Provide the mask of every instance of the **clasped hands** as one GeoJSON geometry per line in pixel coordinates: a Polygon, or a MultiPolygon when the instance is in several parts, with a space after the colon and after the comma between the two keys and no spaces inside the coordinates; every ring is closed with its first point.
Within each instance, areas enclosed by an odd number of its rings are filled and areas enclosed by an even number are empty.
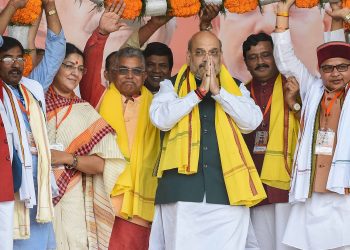
{"type": "Polygon", "coordinates": [[[202,82],[200,86],[199,87],[203,93],[203,90],[205,90],[205,94],[209,92],[209,91],[213,94],[211,95],[215,95],[219,94],[220,90],[220,86],[216,75],[215,64],[214,64],[212,56],[208,55],[208,59],[206,63],[205,70],[202,76],[202,82]]]}

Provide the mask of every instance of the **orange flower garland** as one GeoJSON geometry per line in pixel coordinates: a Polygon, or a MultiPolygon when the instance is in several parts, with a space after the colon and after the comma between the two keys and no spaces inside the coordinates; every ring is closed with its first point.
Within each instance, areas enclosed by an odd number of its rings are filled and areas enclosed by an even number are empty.
{"type": "Polygon", "coordinates": [[[26,54],[26,52],[23,57],[24,57],[25,61],[24,65],[23,76],[28,76],[31,72],[33,68],[33,63],[32,58],[30,54],[26,54]]]}
{"type": "MultiPolygon", "coordinates": [[[[342,3],[342,7],[345,7],[350,8],[350,0],[343,0],[342,3]]],[[[344,29],[349,30],[350,30],[350,24],[346,22],[344,22],[344,29]]]]}
{"type": "Polygon", "coordinates": [[[201,4],[199,0],[169,0],[170,8],[170,12],[169,10],[168,15],[172,16],[181,17],[186,17],[193,16],[198,14],[200,10],[201,4]]]}
{"type": "Polygon", "coordinates": [[[296,0],[295,5],[297,6],[295,7],[302,8],[311,8],[317,6],[319,4],[319,0],[296,0]]]}
{"type": "Polygon", "coordinates": [[[11,20],[11,24],[18,25],[30,25],[34,23],[38,18],[41,12],[42,1],[40,0],[28,0],[28,1],[25,7],[16,11],[14,15],[11,20]]]}
{"type": "Polygon", "coordinates": [[[225,0],[224,2],[224,6],[229,12],[241,14],[244,13],[254,10],[258,7],[258,0],[225,0]]]}
{"type": "MultiPolygon", "coordinates": [[[[121,17],[125,19],[133,20],[138,17],[140,16],[142,8],[142,1],[140,0],[124,0],[124,2],[126,5],[125,9],[121,17]]],[[[114,2],[114,0],[104,0],[105,7],[106,6],[108,6],[114,2]]],[[[119,0],[117,2],[118,4],[119,0]]]]}

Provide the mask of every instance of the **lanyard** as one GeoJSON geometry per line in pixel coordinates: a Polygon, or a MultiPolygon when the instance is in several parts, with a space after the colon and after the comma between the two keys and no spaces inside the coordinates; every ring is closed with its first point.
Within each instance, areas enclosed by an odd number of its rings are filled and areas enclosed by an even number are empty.
{"type": "MultiPolygon", "coordinates": [[[[263,118],[264,118],[270,109],[271,107],[272,98],[272,94],[271,94],[268,101],[264,114],[263,113],[263,118]]],[[[254,90],[253,86],[253,82],[251,82],[251,86],[250,91],[253,98],[255,102],[256,104],[257,102],[257,101],[254,90]]]]}
{"type": "MultiPolygon", "coordinates": [[[[70,102],[69,106],[67,110],[60,121],[58,123],[58,108],[56,108],[54,109],[55,117],[55,140],[56,142],[57,135],[57,131],[60,126],[63,122],[68,116],[70,113],[71,112],[74,100],[74,98],[72,98],[70,102]]],[[[51,87],[49,90],[54,100],[54,103],[57,104],[57,98],[56,98],[54,90],[51,87]]]]}
{"type": "Polygon", "coordinates": [[[30,119],[30,109],[29,111],[30,101],[29,96],[27,91],[25,87],[23,86],[21,86],[19,87],[21,92],[23,92],[25,101],[27,107],[26,108],[20,100],[18,100],[18,102],[19,106],[22,112],[24,112],[27,116],[29,121],[30,119]]]}
{"type": "Polygon", "coordinates": [[[321,104],[323,110],[324,110],[326,118],[328,116],[330,116],[331,111],[336,99],[343,93],[343,90],[341,90],[337,92],[336,93],[331,100],[328,106],[326,106],[325,101],[326,97],[325,93],[324,93],[321,104]]]}

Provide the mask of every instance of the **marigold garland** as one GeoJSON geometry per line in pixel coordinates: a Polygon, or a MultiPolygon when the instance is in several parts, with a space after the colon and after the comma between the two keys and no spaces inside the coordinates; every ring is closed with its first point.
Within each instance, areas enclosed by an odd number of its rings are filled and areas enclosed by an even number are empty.
{"type": "Polygon", "coordinates": [[[28,76],[31,72],[33,68],[33,63],[32,58],[30,54],[26,54],[26,52],[23,57],[24,57],[25,61],[24,65],[23,76],[28,76]]]}
{"type": "MultiPolygon", "coordinates": [[[[342,5],[343,9],[345,7],[350,8],[350,0],[342,0],[342,5]]],[[[350,30],[350,24],[346,22],[344,22],[344,29],[349,30],[350,30]]]]}
{"type": "MultiPolygon", "coordinates": [[[[126,6],[124,11],[121,17],[125,19],[133,20],[138,17],[140,16],[142,8],[142,1],[140,0],[124,0],[124,2],[126,6]]],[[[114,2],[114,0],[104,0],[105,7],[106,6],[108,6],[114,2]]],[[[119,1],[120,0],[117,0],[117,4],[119,1]]]]}
{"type": "Polygon", "coordinates": [[[254,10],[258,7],[258,0],[225,0],[224,2],[224,6],[229,12],[241,14],[244,13],[254,10]]]}
{"type": "Polygon", "coordinates": [[[41,0],[28,0],[28,1],[25,7],[17,10],[11,19],[11,23],[15,25],[30,25],[34,23],[38,18],[41,12],[42,2],[41,0]]]}
{"type": "Polygon", "coordinates": [[[319,4],[319,0],[296,0],[295,5],[297,6],[295,7],[302,8],[312,8],[318,5],[319,4]]]}
{"type": "Polygon", "coordinates": [[[199,0],[169,0],[168,2],[170,5],[170,9],[168,13],[169,16],[184,17],[188,17],[193,16],[198,14],[200,10],[201,4],[199,0]]]}

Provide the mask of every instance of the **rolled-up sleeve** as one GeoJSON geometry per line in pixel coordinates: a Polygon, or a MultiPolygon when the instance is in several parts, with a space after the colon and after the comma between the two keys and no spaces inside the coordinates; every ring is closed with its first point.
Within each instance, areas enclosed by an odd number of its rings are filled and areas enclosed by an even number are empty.
{"type": "Polygon", "coordinates": [[[218,95],[212,96],[213,99],[220,104],[225,112],[230,115],[230,116],[235,122],[239,128],[242,133],[249,133],[254,130],[258,127],[262,120],[262,116],[261,109],[256,105],[254,101],[250,96],[249,92],[243,84],[240,84],[240,89],[243,96],[237,96],[230,93],[223,88],[222,87],[218,95]]]}
{"type": "Polygon", "coordinates": [[[42,60],[33,70],[28,77],[39,82],[43,87],[45,91],[49,88],[64,59],[65,55],[66,45],[66,41],[63,30],[57,35],[49,29],[47,32],[45,53],[42,60]]]}
{"type": "Polygon", "coordinates": [[[193,90],[182,98],[178,97],[170,80],[165,80],[160,83],[160,89],[158,93],[154,95],[152,103],[150,107],[150,118],[153,124],[161,130],[164,131],[168,131],[174,127],[185,115],[189,114],[194,107],[200,102],[200,100],[193,90]]]}

